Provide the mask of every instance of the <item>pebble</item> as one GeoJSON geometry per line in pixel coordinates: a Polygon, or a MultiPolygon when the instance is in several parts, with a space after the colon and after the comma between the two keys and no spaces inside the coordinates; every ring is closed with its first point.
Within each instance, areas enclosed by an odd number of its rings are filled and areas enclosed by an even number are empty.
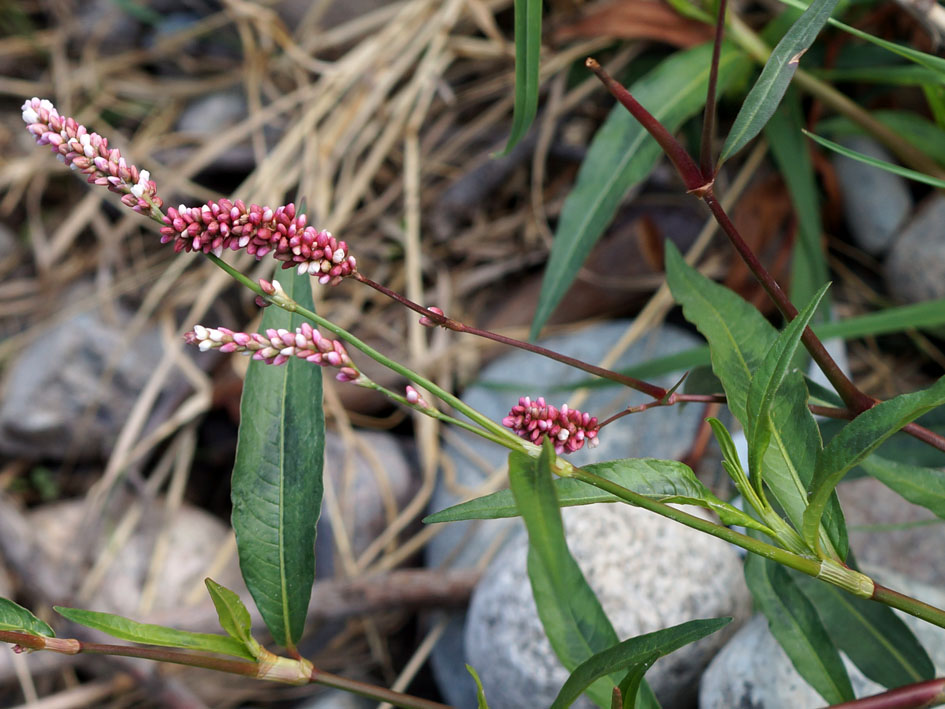
{"type": "MultiPolygon", "coordinates": [[[[572,384],[587,380],[590,375],[545,358],[515,349],[484,367],[477,382],[465,391],[462,400],[494,420],[501,420],[522,395],[543,396],[556,407],[570,399],[569,391],[549,391],[552,384],[572,384]],[[512,388],[494,388],[489,383],[513,384],[512,388]]],[[[603,430],[598,448],[582,450],[570,457],[575,465],[623,457],[643,457],[678,458],[684,455],[704,411],[700,406],[658,408],[626,417],[603,430]]],[[[457,431],[453,442],[445,447],[446,461],[429,508],[432,513],[482,493],[475,492],[495,470],[504,467],[508,451],[497,446],[483,444],[480,438],[457,431]]],[[[505,519],[443,524],[426,549],[426,564],[431,567],[469,568],[475,566],[509,538],[523,532],[519,519],[505,519]]],[[[466,671],[463,634],[464,618],[461,612],[452,614],[446,631],[432,653],[431,662],[436,680],[447,702],[458,707],[475,706],[475,685],[466,671]]],[[[599,362],[622,336],[633,321],[623,320],[597,324],[542,340],[540,344],[554,350],[593,363],[599,362]]],[[[617,369],[692,348],[701,343],[697,337],[673,326],[663,326],[637,341],[618,359],[617,369]]],[[[644,395],[617,386],[589,389],[589,396],[578,408],[603,418],[630,405],[648,400],[644,395]]],[[[675,374],[655,380],[664,387],[676,383],[675,374]]]]}
{"type": "MultiPolygon", "coordinates": [[[[860,248],[872,255],[878,255],[886,251],[912,210],[913,202],[906,180],[900,176],[838,154],[833,156],[832,161],[841,193],[843,197],[846,221],[854,241],[860,248]]],[[[850,136],[839,141],[846,147],[874,158],[895,163],[895,158],[881,145],[874,140],[865,136],[850,136]]]]}
{"type": "Polygon", "coordinates": [[[122,327],[132,318],[130,313],[116,305],[117,321],[98,308],[76,314],[53,326],[40,337],[24,345],[8,369],[0,399],[0,453],[30,459],[62,459],[68,456],[84,459],[107,457],[138,396],[162,355],[161,338],[156,328],[146,329],[126,344],[122,327]]]}
{"type": "Polygon", "coordinates": [[[937,192],[922,203],[916,214],[906,225],[893,245],[885,263],[885,279],[890,292],[901,301],[908,303],[917,303],[929,300],[945,298],[945,197],[937,192]]]}

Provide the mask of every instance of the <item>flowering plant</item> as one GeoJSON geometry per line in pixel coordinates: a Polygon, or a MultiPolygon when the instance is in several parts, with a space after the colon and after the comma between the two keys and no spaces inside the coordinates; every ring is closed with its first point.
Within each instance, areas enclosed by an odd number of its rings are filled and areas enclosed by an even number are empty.
{"type": "MultiPolygon", "coordinates": [[[[931,680],[909,690],[924,699],[941,695],[945,681],[931,681],[932,666],[923,649],[888,609],[896,608],[945,628],[945,611],[892,591],[855,568],[835,488],[844,475],[900,430],[944,451],[945,439],[914,421],[945,402],[945,378],[924,390],[880,402],[862,393],[845,374],[810,328],[828,288],[818,283],[800,311],[759,263],[714,194],[718,163],[712,162],[712,117],[722,49],[720,20],[710,71],[706,137],[699,161],[688,154],[671,132],[593,59],[586,64],[669,156],[691,194],[702,199],[787,321],[780,333],[753,307],[693,269],[670,243],[665,254],[668,284],[686,316],[706,337],[722,393],[696,394],[669,389],[456,321],[437,307],[418,304],[363,275],[346,243],[310,225],[304,212],[291,203],[273,208],[226,199],[166,209],[148,172],[131,165],[105,139],[36,97],[21,107],[29,133],[90,182],[120,194],[123,205],[160,223],[161,240],[180,252],[200,252],[251,291],[266,310],[261,334],[195,324],[183,339],[203,351],[238,352],[255,359],[244,388],[244,424],[233,479],[233,521],[244,579],[275,642],[287,649],[288,657],[274,655],[252,637],[249,612],[235,593],[207,579],[207,585],[226,635],[189,633],[80,609],[57,608],[66,618],[160,650],[145,651],[57,638],[48,625],[11,601],[0,599],[0,638],[19,649],[131,654],[290,683],[323,683],[413,708],[443,705],[338,677],[315,668],[297,651],[314,579],[313,543],[321,493],[323,431],[319,366],[333,370],[339,381],[381,392],[403,407],[465,429],[509,450],[510,489],[438,512],[426,520],[431,523],[513,514],[523,517],[538,570],[531,579],[536,595],[561,621],[545,628],[563,664],[572,672],[554,706],[566,706],[584,691],[601,706],[655,705],[642,677],[654,659],[723,627],[729,619],[700,619],[620,643],[566,549],[559,507],[579,504],[589,487],[606,500],[635,505],[750,551],[748,581],[781,644],[806,678],[829,702],[852,700],[852,690],[839,655],[839,642],[829,639],[830,609],[813,612],[811,585],[828,584],[849,594],[835,603],[879,608],[869,629],[884,633],[898,661],[883,677],[931,680]],[[723,455],[722,465],[744,502],[743,509],[714,495],[685,464],[666,466],[662,480],[649,479],[650,465],[635,459],[616,460],[605,468],[576,467],[563,456],[597,444],[610,420],[523,394],[500,424],[489,419],[442,387],[382,354],[314,311],[310,278],[327,287],[348,279],[373,288],[419,314],[419,324],[480,336],[551,358],[647,394],[652,400],[617,416],[685,402],[725,403],[746,432],[748,457],[743,461],[722,421],[709,419],[723,455]],[[252,280],[222,259],[227,251],[245,250],[259,260],[270,255],[289,271],[283,281],[252,280]],[[794,363],[803,346],[836,391],[824,402],[814,402],[794,363]],[[400,394],[366,376],[348,351],[376,360],[411,382],[400,394]],[[851,420],[825,446],[813,414],[851,420]],[[719,521],[688,513],[669,503],[707,508],[719,521]],[[812,651],[819,662],[803,663],[803,655],[812,651]]],[[[775,49],[721,153],[724,160],[756,137],[782,99],[791,71],[830,13],[820,0],[800,20],[784,50],[775,49]]],[[[923,471],[907,484],[920,487],[919,502],[928,505],[939,479],[923,471]]]]}

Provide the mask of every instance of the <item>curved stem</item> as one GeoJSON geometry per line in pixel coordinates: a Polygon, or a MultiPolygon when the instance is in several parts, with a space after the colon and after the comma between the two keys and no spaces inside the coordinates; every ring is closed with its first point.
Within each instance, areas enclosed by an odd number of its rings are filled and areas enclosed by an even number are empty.
{"type": "Polygon", "coordinates": [[[469,326],[437,313],[374,281],[357,271],[351,277],[385,295],[408,308],[424,316],[437,325],[453,331],[474,335],[546,357],[598,376],[624,385],[658,399],[666,396],[667,390],[656,385],[558,353],[543,347],[493,332],[469,326]]]}

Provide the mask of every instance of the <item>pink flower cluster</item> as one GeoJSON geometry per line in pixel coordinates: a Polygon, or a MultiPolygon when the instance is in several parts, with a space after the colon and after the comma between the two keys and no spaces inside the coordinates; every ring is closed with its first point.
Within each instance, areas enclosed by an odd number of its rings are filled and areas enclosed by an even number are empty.
{"type": "Polygon", "coordinates": [[[110,190],[122,196],[121,201],[136,212],[147,214],[160,209],[164,202],[157,196],[155,182],[151,180],[149,172],[128,164],[117,149],[109,149],[107,139],[89,130],[71,117],[62,117],[50,101],[34,97],[22,105],[22,117],[29,131],[40,145],[49,145],[61,161],[72,168],[86,175],[88,183],[105,186],[110,190]]]}
{"type": "Polygon", "coordinates": [[[260,259],[269,252],[283,263],[283,268],[296,267],[299,274],[306,273],[318,277],[319,282],[335,284],[356,271],[356,259],[349,255],[346,243],[338,240],[329,232],[308,226],[306,215],[297,213],[293,203],[275,209],[254,204],[248,206],[240,200],[221,199],[217,202],[211,201],[199,207],[169,208],[164,219],[165,226],[161,230],[163,244],[173,240],[175,251],[199,251],[220,256],[224,249],[243,249],[260,259]]]}
{"type": "Polygon", "coordinates": [[[528,396],[520,398],[518,405],[514,406],[501,423],[519,436],[536,444],[540,445],[546,435],[554,442],[556,453],[572,453],[582,448],[586,442],[591,449],[599,444],[597,418],[564,405],[559,409],[546,403],[542,396],[533,402],[528,396]]]}
{"type": "Polygon", "coordinates": [[[216,349],[228,353],[238,352],[269,364],[282,365],[294,356],[322,366],[340,368],[335,378],[344,382],[357,380],[361,375],[340,342],[323,337],[307,322],[293,332],[283,329],[267,329],[265,334],[236,332],[226,328],[208,328],[198,325],[184,336],[186,343],[198,345],[201,351],[216,349]]]}

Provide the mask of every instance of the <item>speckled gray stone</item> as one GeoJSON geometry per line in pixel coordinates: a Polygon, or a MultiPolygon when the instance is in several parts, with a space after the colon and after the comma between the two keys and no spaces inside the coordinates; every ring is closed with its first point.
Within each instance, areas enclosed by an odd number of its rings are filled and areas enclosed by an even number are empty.
{"type": "Polygon", "coordinates": [[[902,301],[913,303],[945,297],[945,197],[936,192],[925,201],[915,215],[904,228],[892,247],[885,263],[885,279],[890,292],[902,301]]]}
{"type": "MultiPolygon", "coordinates": [[[[899,176],[841,155],[834,155],[832,161],[843,198],[846,221],[855,243],[866,252],[876,255],[886,251],[912,210],[913,202],[906,180],[899,176]]],[[[887,162],[895,162],[895,158],[881,145],[874,140],[865,136],[850,136],[839,141],[845,146],[856,151],[887,162]]]]}
{"type": "MultiPolygon", "coordinates": [[[[747,618],[750,602],[737,552],[726,543],[646,511],[621,504],[600,504],[563,510],[569,547],[621,639],[649,632],[697,618],[735,616],[738,622],[747,618]]],[[[489,570],[474,592],[466,623],[466,649],[469,662],[478,670],[492,709],[550,705],[569,673],[562,667],[545,636],[535,606],[526,570],[527,542],[524,534],[511,541],[490,565],[489,570]]],[[[701,670],[732,633],[737,622],[724,630],[695,642],[656,662],[646,676],[664,707],[681,707],[693,699],[701,670]]],[[[573,706],[593,706],[585,696],[573,706]]]]}
{"type": "MultiPolygon", "coordinates": [[[[493,362],[481,372],[478,381],[463,393],[463,400],[492,419],[501,420],[522,395],[543,396],[557,406],[569,400],[569,391],[552,391],[553,386],[586,381],[590,375],[552,360],[515,350],[493,362]],[[489,383],[507,385],[503,388],[489,387],[489,383]]],[[[703,412],[700,406],[656,408],[624,418],[603,430],[599,447],[572,454],[571,461],[581,464],[623,457],[648,457],[677,458],[684,455],[703,412]]],[[[478,495],[475,491],[494,470],[504,467],[508,451],[461,431],[456,431],[458,442],[446,446],[447,461],[430,504],[431,513],[478,495]]],[[[472,567],[487,553],[493,553],[500,542],[521,533],[521,522],[514,518],[445,524],[426,548],[427,566],[472,567]]],[[[475,686],[464,667],[462,631],[464,622],[462,613],[453,613],[446,631],[432,653],[431,662],[437,682],[447,702],[461,709],[475,708],[475,686]]],[[[542,340],[540,344],[554,350],[595,364],[602,360],[633,322],[625,320],[598,324],[542,340]]],[[[702,343],[699,338],[673,326],[664,326],[639,339],[617,361],[618,369],[689,349],[702,343]]],[[[603,418],[627,406],[647,401],[647,396],[616,386],[588,390],[589,396],[578,408],[603,418]]],[[[653,379],[657,383],[669,387],[677,381],[674,376],[653,379]]]]}
{"type": "MultiPolygon", "coordinates": [[[[800,676],[769,630],[767,620],[761,615],[756,615],[736,633],[711,663],[703,675],[699,695],[699,709],[729,709],[733,707],[750,707],[754,709],[793,709],[822,706],[825,702],[800,676]]],[[[945,607],[945,593],[938,588],[910,580],[884,569],[865,567],[866,572],[885,585],[939,607],[945,607]]],[[[929,653],[940,677],[945,670],[945,630],[905,614],[895,611],[911,629],[929,653]]],[[[868,679],[841,652],[855,695],[859,698],[885,691],[883,687],[868,679]]]]}

